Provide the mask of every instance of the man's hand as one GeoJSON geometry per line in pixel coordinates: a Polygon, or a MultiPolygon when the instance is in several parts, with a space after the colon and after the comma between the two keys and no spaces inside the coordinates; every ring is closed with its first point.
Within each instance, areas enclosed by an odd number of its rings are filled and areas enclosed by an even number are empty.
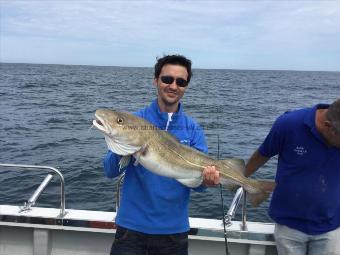
{"type": "Polygon", "coordinates": [[[218,184],[219,184],[220,180],[219,171],[216,170],[215,166],[207,166],[203,171],[202,176],[203,174],[203,183],[204,185],[209,187],[210,186],[214,186],[218,184]]]}

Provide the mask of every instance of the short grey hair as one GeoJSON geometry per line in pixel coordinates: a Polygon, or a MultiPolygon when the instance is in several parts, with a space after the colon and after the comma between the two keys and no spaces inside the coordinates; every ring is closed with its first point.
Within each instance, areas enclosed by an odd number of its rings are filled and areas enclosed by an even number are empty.
{"type": "Polygon", "coordinates": [[[326,114],[326,118],[332,123],[332,125],[337,133],[340,133],[340,99],[338,99],[332,103],[328,109],[328,110],[326,114]]]}

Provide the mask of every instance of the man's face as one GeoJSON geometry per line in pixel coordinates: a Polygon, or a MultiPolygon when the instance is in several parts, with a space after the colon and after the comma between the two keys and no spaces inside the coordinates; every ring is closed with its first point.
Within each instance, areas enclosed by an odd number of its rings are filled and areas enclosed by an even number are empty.
{"type": "Polygon", "coordinates": [[[188,78],[188,73],[186,68],[182,66],[178,65],[167,64],[162,67],[159,77],[154,79],[154,84],[157,88],[158,92],[158,99],[166,106],[177,106],[180,100],[183,96],[185,92],[186,88],[187,87],[181,87],[176,84],[176,79],[178,78],[184,79],[186,82],[188,78]],[[175,80],[170,84],[163,83],[161,78],[163,76],[170,76],[174,78],[175,78],[175,80]]]}

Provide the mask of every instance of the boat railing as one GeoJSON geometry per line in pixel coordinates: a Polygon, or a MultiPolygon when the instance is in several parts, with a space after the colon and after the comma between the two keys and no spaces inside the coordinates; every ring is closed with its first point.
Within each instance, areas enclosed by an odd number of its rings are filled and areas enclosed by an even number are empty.
{"type": "MultiPolygon", "coordinates": [[[[246,194],[245,190],[241,187],[239,187],[236,192],[231,204],[227,213],[223,219],[227,227],[230,227],[235,216],[241,200],[242,200],[243,197],[242,206],[242,220],[241,227],[240,225],[242,231],[246,231],[247,229],[247,217],[246,198],[246,194]]],[[[117,182],[116,190],[116,211],[117,213],[120,206],[121,190],[121,186],[124,182],[125,172],[120,175],[120,176],[117,182]]]]}
{"type": "Polygon", "coordinates": [[[242,217],[241,230],[245,231],[247,230],[246,209],[246,194],[245,190],[242,187],[238,188],[235,194],[231,204],[227,213],[224,218],[225,223],[228,227],[232,225],[232,220],[235,216],[241,200],[242,200],[243,197],[242,206],[242,217]]]}
{"type": "MultiPolygon", "coordinates": [[[[21,169],[33,171],[43,170],[44,171],[52,172],[56,173],[59,177],[61,185],[60,200],[60,213],[58,217],[58,218],[62,218],[66,215],[65,206],[65,183],[64,178],[60,171],[57,169],[53,167],[47,166],[29,165],[13,164],[8,164],[0,163],[0,167],[7,168],[15,170],[21,169]]],[[[43,181],[23,206],[20,207],[20,211],[18,212],[23,212],[31,210],[31,207],[34,206],[37,200],[41,194],[50,182],[52,180],[53,176],[50,172],[45,178],[43,181]]]]}

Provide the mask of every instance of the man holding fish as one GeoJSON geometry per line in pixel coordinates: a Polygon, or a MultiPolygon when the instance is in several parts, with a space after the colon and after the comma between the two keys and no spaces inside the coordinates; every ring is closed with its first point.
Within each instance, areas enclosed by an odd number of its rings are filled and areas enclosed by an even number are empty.
{"type": "MultiPolygon", "coordinates": [[[[112,178],[117,176],[125,170],[125,178],[119,210],[116,217],[117,229],[115,240],[112,246],[111,255],[134,254],[155,254],[160,255],[164,254],[181,255],[188,254],[188,232],[189,228],[188,215],[188,208],[190,188],[172,178],[161,176],[149,171],[140,164],[137,157],[130,162],[129,158],[118,156],[135,154],[133,146],[112,143],[106,135],[106,142],[113,144],[104,160],[104,168],[106,176],[112,178]]],[[[170,55],[157,59],[153,83],[158,92],[157,99],[153,101],[151,105],[137,112],[136,115],[147,120],[160,129],[168,132],[183,143],[207,154],[207,147],[203,131],[196,122],[184,113],[180,100],[183,96],[191,79],[191,61],[180,55],[170,55]]],[[[196,178],[197,187],[193,190],[203,191],[205,187],[219,183],[219,173],[214,167],[208,166],[203,170],[203,178],[196,178]]],[[[147,153],[148,148],[145,146],[139,149],[141,156],[147,153]]],[[[128,127],[134,132],[147,132],[146,127],[144,131],[139,130],[132,130],[137,127],[128,127]]]]}

